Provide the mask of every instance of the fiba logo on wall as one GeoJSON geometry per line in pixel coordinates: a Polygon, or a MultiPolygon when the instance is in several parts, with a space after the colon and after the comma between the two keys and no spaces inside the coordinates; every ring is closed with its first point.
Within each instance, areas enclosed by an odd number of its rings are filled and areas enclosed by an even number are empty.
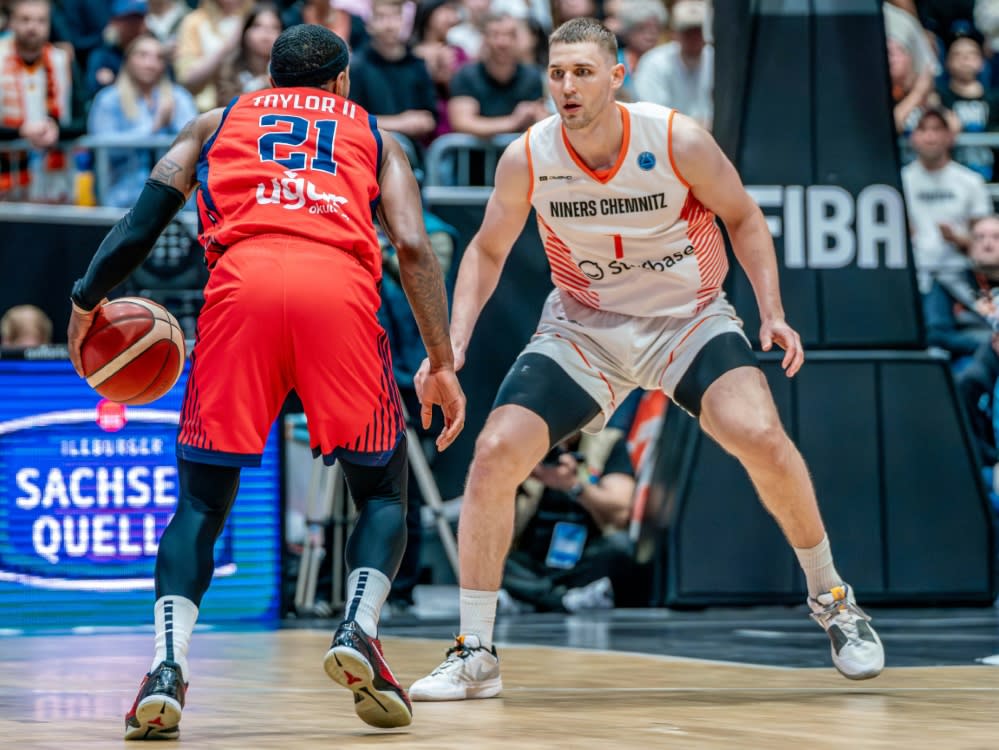
{"type": "MultiPolygon", "coordinates": [[[[174,449],[178,411],[141,408],[128,409],[103,401],[94,408],[42,413],[0,423],[0,486],[7,501],[0,510],[0,578],[35,587],[129,589],[151,587],[157,544],[176,507],[178,493],[174,449]]],[[[232,562],[231,532],[227,531],[216,548],[216,576],[234,573],[232,562]]]]}
{"type": "Polygon", "coordinates": [[[855,196],[845,188],[834,185],[769,185],[747,186],[747,190],[763,211],[778,248],[783,247],[784,268],[834,269],[854,266],[865,269],[886,268],[901,269],[907,267],[906,217],[903,197],[893,186],[874,184],[864,188],[855,196]]]}

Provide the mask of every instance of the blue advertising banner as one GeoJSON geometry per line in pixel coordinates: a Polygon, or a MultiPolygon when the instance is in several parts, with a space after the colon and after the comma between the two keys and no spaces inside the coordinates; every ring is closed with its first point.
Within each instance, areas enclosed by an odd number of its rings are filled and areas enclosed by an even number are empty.
{"type": "MultiPolygon", "coordinates": [[[[82,626],[147,624],[151,617],[153,574],[158,542],[176,507],[178,488],[174,444],[187,372],[167,395],[146,407],[126,407],[104,400],[78,378],[67,361],[0,361],[0,629],[69,628],[82,626]]],[[[230,519],[215,548],[215,580],[201,607],[204,622],[276,619],[279,612],[280,537],[280,480],[277,433],[273,429],[259,469],[244,469],[239,492],[230,519]]]]}

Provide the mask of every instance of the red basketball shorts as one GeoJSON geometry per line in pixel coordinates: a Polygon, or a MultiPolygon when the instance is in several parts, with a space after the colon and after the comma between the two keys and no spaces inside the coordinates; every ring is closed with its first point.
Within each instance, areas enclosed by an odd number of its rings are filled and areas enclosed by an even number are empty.
{"type": "Polygon", "coordinates": [[[330,464],[338,455],[355,463],[382,465],[389,459],[405,429],[399,392],[394,380],[387,336],[375,317],[381,301],[372,277],[354,258],[335,248],[279,236],[263,236],[231,246],[216,263],[205,290],[205,303],[199,318],[190,375],[182,409],[177,455],[189,461],[236,466],[258,466],[269,430],[292,387],[304,404],[312,448],[330,464]]]}

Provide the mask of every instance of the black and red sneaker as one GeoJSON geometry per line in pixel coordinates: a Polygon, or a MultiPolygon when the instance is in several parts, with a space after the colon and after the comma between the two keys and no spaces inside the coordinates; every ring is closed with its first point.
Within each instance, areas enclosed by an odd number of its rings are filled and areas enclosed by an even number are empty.
{"type": "Polygon", "coordinates": [[[356,621],[348,621],[341,624],[334,635],[331,646],[324,659],[324,669],[330,678],[353,692],[356,713],[367,724],[381,728],[403,727],[412,722],[412,708],[409,698],[392,673],[384,658],[379,640],[368,636],[356,621]]]}
{"type": "Polygon", "coordinates": [[[125,719],[125,740],[170,740],[179,738],[179,726],[187,688],[179,664],[172,661],[162,661],[155,670],[144,677],[137,696],[130,711],[125,719]]]}

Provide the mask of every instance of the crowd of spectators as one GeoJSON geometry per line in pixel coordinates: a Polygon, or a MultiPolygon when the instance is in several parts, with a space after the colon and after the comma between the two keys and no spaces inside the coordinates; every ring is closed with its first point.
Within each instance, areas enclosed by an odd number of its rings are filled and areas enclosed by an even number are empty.
{"type": "Polygon", "coordinates": [[[703,32],[709,11],[705,0],[273,0],[0,0],[0,56],[4,69],[0,95],[0,141],[28,141],[28,149],[0,149],[0,199],[89,204],[74,175],[92,169],[90,154],[56,148],[82,135],[97,136],[94,149],[111,137],[128,146],[110,151],[111,175],[102,174],[99,195],[104,205],[127,206],[136,198],[156,156],[155,149],[132,146],[143,141],[161,146],[195,113],[226,105],[236,95],[268,86],[269,47],[286,26],[303,22],[324,24],[349,41],[353,53],[351,98],[378,117],[383,128],[405,136],[418,156],[435,138],[454,132],[485,138],[519,132],[552,113],[544,87],[548,34],[555,25],[576,16],[599,16],[618,34],[627,75],[621,97],[672,104],[710,126],[713,54],[703,32]]]}

